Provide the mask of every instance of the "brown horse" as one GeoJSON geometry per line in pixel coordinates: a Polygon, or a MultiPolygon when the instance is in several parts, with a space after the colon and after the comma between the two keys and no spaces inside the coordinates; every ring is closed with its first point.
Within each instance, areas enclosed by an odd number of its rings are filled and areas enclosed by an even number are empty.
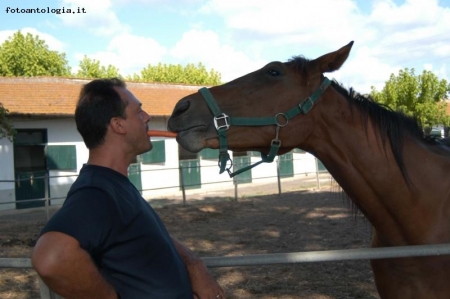
{"type": "MultiPolygon", "coordinates": [[[[227,147],[235,151],[261,151],[263,159],[270,160],[275,143],[277,154],[283,154],[295,148],[306,150],[320,159],[335,179],[354,203],[373,225],[372,247],[378,247],[450,243],[450,180],[446,177],[450,169],[450,148],[437,141],[425,138],[422,130],[414,119],[386,108],[374,102],[370,98],[345,89],[335,81],[331,82],[322,74],[339,70],[349,55],[353,42],[339,49],[313,60],[295,57],[284,63],[272,62],[260,69],[223,85],[214,87],[186,97],[178,102],[169,121],[169,130],[178,132],[177,142],[189,151],[196,152],[204,148],[220,148],[223,155],[227,147]]],[[[450,298],[450,256],[378,259],[371,262],[377,288],[381,298],[450,298]]]]}

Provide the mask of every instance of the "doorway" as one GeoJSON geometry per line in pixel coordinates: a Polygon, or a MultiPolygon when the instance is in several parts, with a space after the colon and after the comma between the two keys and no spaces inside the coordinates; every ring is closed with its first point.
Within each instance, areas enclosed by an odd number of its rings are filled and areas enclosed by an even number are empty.
{"type": "Polygon", "coordinates": [[[14,139],[14,151],[15,187],[16,209],[22,209],[36,207],[41,207],[45,205],[45,201],[28,201],[34,199],[45,199],[46,176],[48,173],[46,166],[45,148],[47,143],[47,129],[18,129],[17,134],[14,139]],[[18,201],[25,201],[27,202],[16,202],[18,201]]]}

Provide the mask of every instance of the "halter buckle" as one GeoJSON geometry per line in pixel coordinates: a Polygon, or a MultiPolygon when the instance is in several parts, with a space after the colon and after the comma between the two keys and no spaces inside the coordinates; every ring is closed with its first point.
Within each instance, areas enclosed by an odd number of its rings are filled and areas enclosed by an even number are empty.
{"type": "Polygon", "coordinates": [[[314,106],[314,102],[312,98],[310,97],[309,97],[304,100],[306,101],[304,101],[298,105],[303,114],[307,114],[313,107],[314,106]]]}
{"type": "Polygon", "coordinates": [[[229,116],[224,113],[221,114],[221,115],[214,117],[214,123],[216,130],[222,129],[225,128],[225,130],[228,130],[230,126],[229,121],[229,116]],[[219,121],[222,121],[223,123],[224,124],[219,124],[219,121]]]}
{"type": "Polygon", "coordinates": [[[272,139],[271,142],[271,146],[276,146],[280,147],[281,145],[281,140],[277,139],[272,139]]]}

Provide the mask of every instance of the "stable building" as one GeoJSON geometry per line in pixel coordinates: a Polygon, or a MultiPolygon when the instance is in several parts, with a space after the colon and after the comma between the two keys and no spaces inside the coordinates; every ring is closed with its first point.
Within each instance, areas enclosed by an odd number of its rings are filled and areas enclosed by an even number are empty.
{"type": "MultiPolygon", "coordinates": [[[[17,132],[13,142],[5,138],[0,139],[0,210],[43,206],[45,202],[37,199],[52,198],[51,204],[61,204],[82,166],[88,160],[88,151],[76,129],[74,118],[75,105],[82,86],[91,80],[50,77],[0,77],[0,102],[9,112],[9,118],[17,132]]],[[[199,153],[191,153],[184,150],[172,138],[152,137],[153,148],[150,152],[140,155],[129,168],[129,178],[147,200],[179,192],[182,184],[185,189],[196,189],[233,188],[233,181],[226,173],[219,175],[219,170],[217,166],[218,150],[205,149],[199,153]]],[[[190,94],[197,92],[200,86],[173,84],[127,82],[127,87],[142,103],[144,108],[152,117],[150,124],[151,129],[166,130],[167,122],[177,101],[190,94]]],[[[294,176],[294,167],[299,172],[314,172],[316,168],[314,157],[298,150],[280,157],[280,170],[283,177],[294,176]],[[294,162],[293,155],[300,155],[300,161],[294,162]]],[[[238,183],[251,183],[253,179],[278,175],[276,163],[265,163],[236,177],[238,183]]],[[[259,153],[247,152],[243,153],[230,153],[237,169],[260,160],[259,153]]]]}

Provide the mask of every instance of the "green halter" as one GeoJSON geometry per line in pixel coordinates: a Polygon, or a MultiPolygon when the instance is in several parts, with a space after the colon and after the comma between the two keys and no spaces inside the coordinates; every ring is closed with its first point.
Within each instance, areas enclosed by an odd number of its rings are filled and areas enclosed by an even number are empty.
{"type": "Polygon", "coordinates": [[[219,160],[220,174],[226,170],[231,178],[254,167],[264,162],[273,162],[282,142],[278,138],[280,128],[286,126],[290,119],[300,114],[307,114],[313,107],[316,102],[331,83],[325,76],[320,86],[306,99],[291,109],[283,113],[279,113],[272,117],[253,118],[231,117],[221,112],[208,88],[201,88],[199,91],[205,100],[214,117],[214,124],[219,136],[219,160]],[[228,153],[227,135],[227,131],[231,125],[240,126],[259,126],[276,125],[276,136],[271,142],[271,147],[268,155],[261,153],[261,161],[238,170],[232,173],[231,170],[233,163],[228,153]],[[229,160],[230,166],[226,167],[229,160]]]}

